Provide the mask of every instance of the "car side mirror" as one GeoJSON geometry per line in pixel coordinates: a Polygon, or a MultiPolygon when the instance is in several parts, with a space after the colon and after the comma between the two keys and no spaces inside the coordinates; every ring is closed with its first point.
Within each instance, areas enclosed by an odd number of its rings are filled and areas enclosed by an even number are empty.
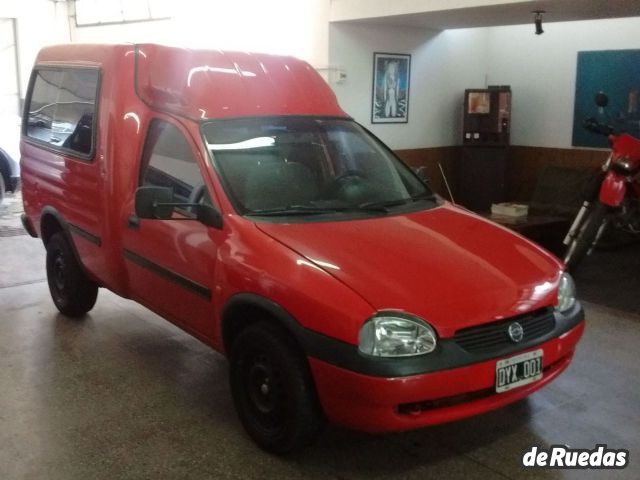
{"type": "Polygon", "coordinates": [[[169,188],[150,186],[144,186],[137,189],[135,195],[135,212],[138,217],[148,219],[171,219],[174,210],[173,201],[173,190],[169,188]]]}
{"type": "Polygon", "coordinates": [[[197,220],[205,225],[210,226],[217,229],[221,229],[223,224],[222,217],[220,213],[213,207],[209,205],[203,204],[199,204],[197,207],[197,211],[196,216],[197,220]]]}

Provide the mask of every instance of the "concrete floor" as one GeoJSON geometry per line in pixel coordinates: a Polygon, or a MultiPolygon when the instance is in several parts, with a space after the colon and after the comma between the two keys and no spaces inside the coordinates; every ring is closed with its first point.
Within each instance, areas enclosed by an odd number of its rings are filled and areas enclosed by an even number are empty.
{"type": "MultiPolygon", "coordinates": [[[[281,459],[259,451],[243,432],[233,410],[227,383],[226,361],[222,357],[142,307],[101,290],[96,308],[83,321],[71,320],[57,314],[44,281],[44,251],[41,243],[26,236],[0,237],[0,479],[158,479],[173,478],[304,479],[453,478],[476,479],[640,478],[640,359],[640,317],[592,304],[586,304],[589,326],[571,367],[558,380],[528,399],[502,410],[453,424],[396,435],[371,436],[330,427],[315,445],[302,453],[281,459]],[[575,448],[591,448],[600,443],[630,450],[630,465],[623,471],[525,470],[520,466],[522,454],[533,445],[567,444],[575,448]]],[[[16,204],[0,207],[0,228],[15,221],[16,204]]]]}

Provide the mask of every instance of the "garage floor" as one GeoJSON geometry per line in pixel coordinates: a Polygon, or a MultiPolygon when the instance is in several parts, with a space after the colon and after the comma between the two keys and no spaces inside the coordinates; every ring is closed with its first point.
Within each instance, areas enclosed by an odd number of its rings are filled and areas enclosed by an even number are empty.
{"type": "Polygon", "coordinates": [[[0,210],[0,479],[152,479],[177,478],[299,479],[457,478],[486,480],[512,478],[640,478],[640,355],[640,317],[587,302],[588,328],[571,367],[554,383],[524,401],[507,408],[469,420],[405,434],[370,436],[330,427],[315,446],[295,456],[280,459],[261,452],[245,436],[233,410],[227,384],[226,362],[222,357],[142,307],[102,290],[96,307],[83,321],[71,320],[57,314],[44,281],[44,251],[41,243],[8,228],[17,225],[18,201],[11,198],[0,210]],[[547,470],[525,471],[520,465],[522,454],[533,445],[567,444],[572,447],[592,448],[601,443],[630,450],[630,467],[621,471],[547,470]]]}

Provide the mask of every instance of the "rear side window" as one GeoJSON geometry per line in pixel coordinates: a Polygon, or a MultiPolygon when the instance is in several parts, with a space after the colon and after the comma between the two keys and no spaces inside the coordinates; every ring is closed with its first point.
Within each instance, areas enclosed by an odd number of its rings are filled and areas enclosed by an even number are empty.
{"type": "Polygon", "coordinates": [[[93,156],[95,145],[95,126],[96,102],[99,79],[99,71],[95,69],[75,69],[71,68],[57,69],[35,69],[32,88],[26,111],[26,121],[25,134],[30,138],[54,148],[71,152],[83,158],[89,158],[93,156]]]}

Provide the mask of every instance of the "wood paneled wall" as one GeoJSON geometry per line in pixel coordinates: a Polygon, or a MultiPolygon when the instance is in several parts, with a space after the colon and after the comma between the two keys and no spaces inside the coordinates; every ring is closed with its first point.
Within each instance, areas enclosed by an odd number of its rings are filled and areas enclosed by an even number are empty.
{"type": "Polygon", "coordinates": [[[508,199],[514,201],[526,201],[530,200],[538,178],[543,169],[547,166],[554,166],[575,169],[596,169],[604,162],[608,155],[608,151],[604,150],[574,149],[546,148],[540,147],[512,146],[510,148],[507,169],[506,187],[508,199]]]}
{"type": "MultiPolygon", "coordinates": [[[[570,149],[518,146],[511,146],[509,150],[506,184],[507,200],[514,201],[526,201],[530,200],[538,178],[543,169],[547,166],[555,166],[576,169],[596,169],[603,163],[609,152],[605,150],[570,149]]],[[[445,198],[449,198],[437,164],[440,163],[455,194],[455,175],[460,172],[454,172],[455,160],[460,153],[460,146],[427,148],[399,150],[395,153],[412,167],[426,165],[434,190],[445,198]]]]}

